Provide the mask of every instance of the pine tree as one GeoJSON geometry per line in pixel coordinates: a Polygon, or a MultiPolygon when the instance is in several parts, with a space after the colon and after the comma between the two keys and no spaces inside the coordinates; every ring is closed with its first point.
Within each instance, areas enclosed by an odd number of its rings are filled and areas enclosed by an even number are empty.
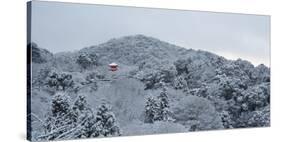
{"type": "Polygon", "coordinates": [[[71,102],[69,97],[67,94],[63,93],[58,93],[53,97],[52,101],[51,110],[50,114],[45,123],[46,123],[46,130],[45,135],[40,136],[39,139],[44,140],[54,140],[62,138],[79,138],[84,137],[88,138],[94,136],[92,135],[96,133],[95,121],[95,117],[93,112],[87,103],[85,96],[78,96],[72,107],[71,102]]]}
{"type": "Polygon", "coordinates": [[[173,119],[170,116],[171,113],[169,109],[169,102],[168,97],[167,90],[164,84],[162,82],[163,89],[159,96],[158,96],[156,101],[153,97],[149,97],[146,102],[145,109],[145,122],[148,123],[153,123],[156,121],[168,121],[173,119]]]}
{"type": "Polygon", "coordinates": [[[87,104],[86,97],[81,95],[80,94],[74,104],[74,109],[76,109],[76,108],[81,111],[85,110],[87,106],[86,107],[87,104]]]}
{"type": "Polygon", "coordinates": [[[233,126],[233,123],[231,117],[228,111],[222,111],[220,114],[221,120],[224,127],[225,128],[233,128],[232,124],[233,126]]]}
{"type": "Polygon", "coordinates": [[[101,135],[106,137],[107,136],[121,135],[119,126],[117,124],[115,116],[111,110],[111,107],[105,103],[103,103],[99,106],[96,116],[97,114],[96,119],[95,126],[97,129],[97,134],[96,132],[95,136],[99,136],[101,135]]]}
{"type": "Polygon", "coordinates": [[[169,118],[170,111],[169,110],[169,102],[168,98],[167,91],[166,87],[163,87],[163,89],[159,96],[158,97],[159,103],[158,114],[156,120],[163,121],[167,121],[169,118]]]}
{"type": "Polygon", "coordinates": [[[153,97],[149,97],[146,102],[145,109],[145,122],[148,123],[152,123],[154,122],[157,115],[158,105],[156,101],[153,97]]]}
{"type": "Polygon", "coordinates": [[[89,106],[86,100],[86,97],[81,95],[79,95],[74,103],[73,108],[73,110],[75,114],[76,119],[74,119],[78,126],[79,125],[81,127],[79,133],[74,136],[75,137],[79,137],[77,138],[83,137],[87,138],[91,137],[95,137],[94,136],[96,132],[95,121],[95,116],[93,112],[89,106]]]}
{"type": "Polygon", "coordinates": [[[62,134],[66,132],[74,126],[75,126],[73,118],[74,118],[70,104],[70,99],[68,95],[64,93],[58,93],[53,97],[52,102],[51,113],[47,119],[46,120],[46,133],[48,133],[48,135],[46,135],[45,139],[52,140],[53,140],[58,137],[62,134]]]}
{"type": "Polygon", "coordinates": [[[62,93],[58,93],[53,97],[52,102],[52,116],[56,117],[59,116],[65,115],[69,112],[70,108],[70,100],[69,96],[66,95],[68,94],[62,93]]]}

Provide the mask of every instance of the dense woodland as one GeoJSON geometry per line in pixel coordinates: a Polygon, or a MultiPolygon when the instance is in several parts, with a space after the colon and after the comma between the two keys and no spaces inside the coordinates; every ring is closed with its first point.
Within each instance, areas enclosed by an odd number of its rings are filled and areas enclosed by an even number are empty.
{"type": "Polygon", "coordinates": [[[250,62],[241,59],[235,60],[228,60],[221,56],[209,52],[183,48],[154,38],[141,35],[135,35],[112,39],[100,45],[86,47],[78,51],[56,53],[54,54],[34,43],[27,44],[32,49],[31,90],[31,113],[27,115],[31,118],[32,140],[53,140],[97,137],[120,136],[182,132],[238,128],[259,127],[265,127],[270,125],[270,68],[262,64],[254,67],[250,62]],[[113,62],[118,63],[118,71],[110,71],[108,65],[113,62]]]}

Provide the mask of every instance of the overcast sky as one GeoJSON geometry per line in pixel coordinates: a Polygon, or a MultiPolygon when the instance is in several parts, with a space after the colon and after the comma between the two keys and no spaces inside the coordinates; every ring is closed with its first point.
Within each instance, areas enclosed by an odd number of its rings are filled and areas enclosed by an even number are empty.
{"type": "Polygon", "coordinates": [[[140,8],[93,5],[47,2],[43,2],[33,1],[32,18],[32,41],[36,42],[41,47],[55,53],[63,51],[69,51],[78,50],[82,48],[102,43],[112,38],[116,38],[129,35],[142,34],[153,37],[187,48],[199,49],[209,51],[225,57],[229,59],[235,59],[240,58],[248,60],[257,65],[262,63],[269,66],[270,64],[270,17],[266,16],[219,13],[171,10],[140,8]]]}

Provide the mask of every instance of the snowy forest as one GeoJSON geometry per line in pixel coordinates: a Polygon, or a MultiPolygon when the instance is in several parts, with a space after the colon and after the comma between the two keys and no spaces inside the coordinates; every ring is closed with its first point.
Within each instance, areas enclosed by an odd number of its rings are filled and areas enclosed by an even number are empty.
{"type": "Polygon", "coordinates": [[[140,135],[169,133],[176,133],[196,131],[230,129],[235,128],[266,127],[270,126],[270,68],[262,64],[255,66],[250,62],[242,59],[230,60],[218,55],[202,50],[189,49],[168,43],[155,38],[142,35],[132,35],[111,39],[104,43],[83,48],[77,51],[53,53],[33,42],[28,44],[27,48],[31,49],[31,74],[29,90],[30,104],[30,112],[28,116],[29,132],[33,141],[46,140],[54,140],[84,138],[140,135]],[[110,70],[109,64],[114,63],[118,64],[117,71],[110,70]]]}

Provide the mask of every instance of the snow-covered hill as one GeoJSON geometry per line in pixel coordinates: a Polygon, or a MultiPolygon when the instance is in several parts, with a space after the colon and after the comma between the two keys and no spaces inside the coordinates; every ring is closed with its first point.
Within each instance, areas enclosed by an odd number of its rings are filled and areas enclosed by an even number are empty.
{"type": "MultiPolygon", "coordinates": [[[[33,139],[48,139],[75,138],[82,136],[87,137],[126,135],[135,135],[161,133],[236,128],[270,126],[270,69],[263,64],[256,67],[249,62],[241,59],[235,60],[228,60],[221,56],[206,51],[189,49],[170,44],[155,38],[142,35],[134,35],[109,40],[99,45],[92,46],[73,52],[65,52],[53,54],[42,47],[32,46],[32,114],[41,119],[40,124],[34,117],[33,126],[34,130],[33,139]],[[79,121],[71,121],[73,125],[63,124],[53,116],[54,105],[59,97],[63,106],[68,106],[68,113],[74,113],[73,107],[79,96],[85,96],[86,100],[81,101],[91,110],[92,116],[85,115],[91,120],[91,127],[79,121]],[[107,109],[112,117],[110,124],[118,129],[109,129],[114,133],[105,134],[104,129],[109,131],[108,127],[103,126],[101,130],[97,130],[96,123],[102,120],[98,119],[100,108],[104,108],[104,103],[110,105],[112,109],[107,109]],[[68,129],[54,133],[57,129],[46,132],[44,125],[51,122],[43,119],[45,118],[54,119],[55,124],[51,123],[52,126],[61,125],[66,125],[72,129],[81,129],[81,133],[68,132],[68,129]],[[118,71],[112,72],[107,65],[113,62],[118,64],[118,71]],[[63,101],[60,97],[69,97],[70,101],[63,101]],[[91,135],[84,135],[83,130],[87,128],[87,134],[91,132],[91,135]]],[[[106,119],[101,121],[110,121],[106,119]]],[[[81,111],[81,115],[85,113],[81,111]]]]}

